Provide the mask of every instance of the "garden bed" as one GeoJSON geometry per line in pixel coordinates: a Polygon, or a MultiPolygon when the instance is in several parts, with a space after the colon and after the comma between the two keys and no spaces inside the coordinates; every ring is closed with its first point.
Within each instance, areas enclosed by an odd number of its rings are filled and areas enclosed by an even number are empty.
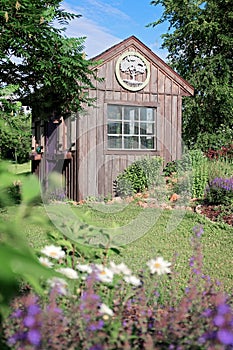
{"type": "Polygon", "coordinates": [[[212,221],[217,222],[224,222],[229,225],[232,226],[233,226],[233,213],[231,208],[219,205],[199,205],[201,206],[197,206],[197,210],[196,211],[201,214],[208,218],[212,221]]]}

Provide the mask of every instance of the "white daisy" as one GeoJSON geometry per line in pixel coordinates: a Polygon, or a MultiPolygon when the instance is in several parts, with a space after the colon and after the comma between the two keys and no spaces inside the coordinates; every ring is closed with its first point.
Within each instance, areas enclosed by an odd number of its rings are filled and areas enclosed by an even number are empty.
{"type": "Polygon", "coordinates": [[[170,262],[166,261],[161,257],[157,257],[156,259],[152,259],[146,263],[149,268],[152,275],[153,274],[154,274],[156,271],[158,275],[166,274],[171,272],[170,268],[171,264],[170,262]]]}
{"type": "Polygon", "coordinates": [[[71,279],[77,279],[79,278],[77,273],[74,269],[66,267],[62,268],[60,268],[56,270],[58,272],[62,274],[71,279]]]}
{"type": "Polygon", "coordinates": [[[40,257],[39,260],[40,262],[43,266],[51,268],[54,264],[52,262],[51,263],[47,257],[40,257]]]}
{"type": "Polygon", "coordinates": [[[141,283],[140,279],[133,275],[129,275],[131,276],[125,276],[124,278],[125,282],[126,282],[132,285],[137,287],[141,285],[141,283]]]}
{"type": "Polygon", "coordinates": [[[131,275],[131,271],[123,262],[117,265],[118,264],[115,264],[112,260],[110,263],[110,268],[113,272],[114,273],[116,274],[131,275]]]}
{"type": "Polygon", "coordinates": [[[82,264],[77,264],[76,268],[80,271],[83,272],[85,272],[89,274],[92,272],[92,269],[90,265],[82,264]]]}
{"type": "Polygon", "coordinates": [[[113,316],[114,313],[113,312],[106,304],[102,303],[100,307],[99,312],[104,315],[113,316]]]}
{"type": "Polygon", "coordinates": [[[56,277],[52,277],[54,278],[50,279],[47,281],[48,283],[51,287],[52,288],[56,288],[58,292],[59,293],[63,295],[67,295],[67,288],[68,284],[64,279],[56,277]]]}
{"type": "Polygon", "coordinates": [[[97,264],[96,267],[96,271],[97,279],[101,281],[102,282],[112,282],[114,274],[113,273],[110,269],[102,265],[97,264]]]}
{"type": "Polygon", "coordinates": [[[47,256],[58,260],[59,259],[63,258],[65,255],[65,253],[60,246],[48,245],[50,246],[46,246],[40,251],[47,256]]]}

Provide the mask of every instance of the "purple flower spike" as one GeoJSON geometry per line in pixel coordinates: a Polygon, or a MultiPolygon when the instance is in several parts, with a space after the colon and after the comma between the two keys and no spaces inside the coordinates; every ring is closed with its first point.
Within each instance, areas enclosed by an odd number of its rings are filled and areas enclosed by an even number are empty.
{"type": "Polygon", "coordinates": [[[23,312],[22,310],[18,309],[14,311],[11,315],[12,318],[20,318],[22,316],[23,312]]]}
{"type": "Polygon", "coordinates": [[[29,342],[33,345],[38,346],[40,343],[41,339],[41,335],[39,331],[35,329],[33,329],[29,331],[27,337],[29,342]]]}
{"type": "Polygon", "coordinates": [[[210,317],[212,313],[212,310],[209,308],[208,308],[201,314],[205,317],[210,317]]]}
{"type": "Polygon", "coordinates": [[[101,345],[97,344],[92,346],[88,349],[91,350],[103,350],[103,347],[101,345]]]}
{"type": "Polygon", "coordinates": [[[9,345],[13,345],[18,341],[22,341],[26,339],[26,332],[20,332],[16,333],[8,339],[8,343],[9,345]]]}
{"type": "Polygon", "coordinates": [[[201,237],[204,231],[202,226],[196,226],[193,228],[194,234],[195,232],[196,237],[199,237],[197,238],[201,237]]]}
{"type": "Polygon", "coordinates": [[[225,304],[222,304],[218,306],[218,314],[224,315],[225,314],[229,312],[230,312],[230,308],[229,305],[225,304]]]}
{"type": "Polygon", "coordinates": [[[40,313],[41,310],[39,306],[37,305],[30,305],[28,308],[28,315],[34,316],[40,313]]]}
{"type": "Polygon", "coordinates": [[[220,327],[224,325],[225,320],[223,315],[217,315],[214,319],[214,324],[219,327],[220,327]]]}
{"type": "Polygon", "coordinates": [[[104,325],[104,321],[102,320],[100,320],[96,323],[90,324],[88,328],[88,330],[92,331],[96,331],[102,329],[104,325]]]}
{"type": "Polygon", "coordinates": [[[195,257],[192,256],[189,261],[189,266],[192,267],[194,266],[195,257]]]}
{"type": "Polygon", "coordinates": [[[32,328],[35,323],[35,318],[31,316],[26,316],[24,320],[24,324],[25,326],[30,328],[31,326],[32,328]]]}
{"type": "Polygon", "coordinates": [[[218,331],[217,336],[220,342],[225,345],[233,345],[233,332],[227,329],[222,329],[218,331]]]}

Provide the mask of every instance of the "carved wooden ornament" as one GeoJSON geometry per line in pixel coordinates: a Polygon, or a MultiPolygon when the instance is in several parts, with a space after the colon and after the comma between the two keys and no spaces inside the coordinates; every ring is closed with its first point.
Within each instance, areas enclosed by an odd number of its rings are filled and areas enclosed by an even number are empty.
{"type": "Polygon", "coordinates": [[[133,91],[138,91],[144,88],[148,84],[150,77],[150,67],[149,63],[140,53],[133,51],[125,51],[118,59],[116,65],[116,75],[117,79],[121,86],[128,90],[133,91]]]}

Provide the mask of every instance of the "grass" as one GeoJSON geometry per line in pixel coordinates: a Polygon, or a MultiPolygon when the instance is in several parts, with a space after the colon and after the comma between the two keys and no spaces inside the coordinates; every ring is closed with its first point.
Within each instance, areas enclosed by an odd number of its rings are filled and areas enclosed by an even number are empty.
{"type": "MultiPolygon", "coordinates": [[[[189,211],[183,212],[177,212],[169,210],[147,209],[142,209],[133,202],[124,208],[107,206],[99,207],[85,205],[75,207],[62,204],[63,208],[67,208],[78,217],[82,217],[88,212],[88,222],[95,226],[97,233],[99,228],[109,232],[107,229],[117,225],[124,228],[123,237],[129,234],[131,243],[119,248],[120,255],[111,255],[111,259],[117,262],[123,261],[136,273],[145,268],[148,260],[157,256],[163,256],[166,260],[171,261],[175,258],[174,268],[178,273],[178,285],[181,291],[185,288],[189,274],[189,259],[192,255],[191,240],[193,233],[193,227],[201,224],[204,229],[204,233],[201,238],[204,261],[204,273],[219,281],[223,284],[226,291],[231,292],[233,275],[232,266],[232,251],[233,247],[232,232],[232,228],[226,224],[214,223],[200,215],[189,211]],[[179,218],[178,214],[182,214],[179,218]],[[149,226],[147,224],[150,219],[149,226]],[[143,233],[144,228],[146,232],[143,233]]],[[[48,236],[52,233],[59,231],[48,218],[46,211],[44,206],[36,206],[31,210],[30,215],[26,220],[22,231],[26,236],[29,243],[34,249],[39,249],[50,242],[48,236]]],[[[12,221],[16,211],[15,207],[10,207],[8,211],[2,214],[2,219],[12,221]]],[[[77,230],[80,231],[80,222],[75,224],[77,230]]]]}
{"type": "MultiPolygon", "coordinates": [[[[202,225],[204,229],[204,233],[201,239],[203,252],[204,264],[204,272],[209,275],[214,279],[221,281],[228,290],[232,292],[232,281],[233,277],[232,266],[233,258],[232,260],[233,236],[232,227],[225,224],[213,223],[199,214],[188,211],[181,213],[180,220],[174,211],[166,210],[160,211],[156,213],[156,209],[154,209],[154,213],[158,218],[155,224],[149,229],[147,233],[130,244],[121,249],[121,255],[114,258],[117,262],[123,260],[135,271],[145,267],[146,262],[151,258],[160,255],[170,261],[176,256],[175,268],[179,273],[182,285],[182,280],[185,282],[189,273],[189,259],[192,255],[191,240],[193,233],[193,226],[202,225]]],[[[110,224],[112,221],[123,225],[128,221],[129,222],[134,218],[139,215],[139,212],[148,209],[140,209],[133,204],[126,207],[125,210],[118,215],[114,214],[108,214],[95,211],[91,212],[91,216],[95,222],[110,224]]]]}
{"type": "Polygon", "coordinates": [[[31,161],[27,162],[28,163],[18,164],[17,163],[10,161],[8,161],[9,164],[8,169],[11,173],[16,174],[25,174],[25,175],[31,172],[31,161]]]}

